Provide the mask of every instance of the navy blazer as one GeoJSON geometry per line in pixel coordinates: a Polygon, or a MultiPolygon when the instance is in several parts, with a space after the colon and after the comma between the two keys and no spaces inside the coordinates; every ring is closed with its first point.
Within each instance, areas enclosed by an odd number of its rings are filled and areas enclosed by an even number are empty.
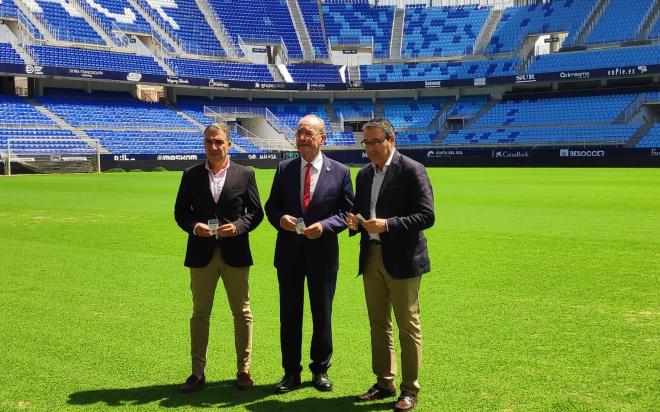
{"type": "Polygon", "coordinates": [[[210,189],[208,171],[203,163],[186,169],[183,173],[175,204],[174,216],[178,226],[189,234],[184,266],[198,268],[205,267],[211,260],[215,247],[219,245],[223,259],[229,266],[238,267],[253,265],[248,233],[256,228],[263,219],[263,212],[256,183],[254,170],[231,161],[226,176],[224,186],[217,203],[214,200],[210,189]],[[218,218],[220,226],[228,221],[234,224],[237,230],[237,236],[215,239],[215,237],[203,238],[192,234],[197,223],[205,223],[214,218],[218,218]]]}
{"type": "MultiPolygon", "coordinates": [[[[426,170],[423,165],[395,151],[390,165],[387,169],[376,203],[376,217],[387,219],[388,231],[380,234],[384,267],[393,278],[407,278],[419,276],[430,271],[430,263],[425,236],[423,230],[431,227],[434,223],[435,218],[433,192],[426,170]]],[[[353,213],[359,213],[367,220],[370,216],[371,191],[374,172],[372,164],[368,164],[358,172],[356,180],[356,195],[353,213]]],[[[361,247],[358,274],[363,274],[369,238],[368,233],[359,225],[361,236],[361,247]]],[[[357,231],[351,231],[351,235],[356,235],[357,231]]]]}
{"type": "Polygon", "coordinates": [[[307,212],[303,214],[300,197],[301,183],[301,158],[290,159],[280,162],[274,177],[269,198],[265,204],[265,211],[269,221],[278,231],[274,259],[274,265],[278,270],[285,271],[300,267],[308,273],[330,273],[338,271],[338,245],[337,234],[346,228],[345,217],[352,207],[354,199],[350,171],[346,166],[323,155],[323,165],[319,173],[318,180],[307,212]],[[302,218],[307,226],[320,221],[324,232],[319,239],[310,240],[303,235],[283,230],[280,225],[281,217],[286,214],[302,218]]]}

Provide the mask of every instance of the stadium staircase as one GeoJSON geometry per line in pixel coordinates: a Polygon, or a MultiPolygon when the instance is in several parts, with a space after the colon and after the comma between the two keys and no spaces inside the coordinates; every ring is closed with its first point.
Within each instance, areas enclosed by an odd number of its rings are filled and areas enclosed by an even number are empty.
{"type": "Polygon", "coordinates": [[[17,7],[20,13],[22,13],[33,26],[39,31],[46,41],[55,42],[56,40],[52,33],[47,29],[43,22],[34,15],[31,10],[29,6],[22,0],[14,0],[14,3],[17,7]]]}
{"type": "Polygon", "coordinates": [[[635,147],[648,133],[654,126],[653,122],[648,124],[644,124],[640,126],[637,130],[626,143],[626,147],[635,147]]]}
{"type": "Polygon", "coordinates": [[[230,60],[238,60],[239,58],[236,47],[232,41],[220,19],[217,14],[206,0],[195,0],[195,2],[219,41],[221,46],[224,50],[230,60]]]}
{"type": "Polygon", "coordinates": [[[115,47],[115,42],[111,39],[103,28],[100,21],[93,16],[89,14],[88,10],[84,6],[82,2],[80,2],[84,0],[70,0],[69,3],[79,12],[81,16],[87,23],[105,42],[108,47],[115,47]]]}
{"type": "Polygon", "coordinates": [[[341,132],[341,125],[338,117],[336,111],[332,102],[328,101],[325,105],[326,114],[327,114],[329,122],[328,126],[332,132],[341,132]]]}
{"type": "Polygon", "coordinates": [[[176,53],[182,56],[188,55],[183,48],[179,41],[171,37],[168,32],[161,27],[158,23],[151,15],[148,10],[146,10],[135,0],[126,0],[147,22],[156,33],[163,39],[167,41],[169,46],[173,48],[176,53]]]}
{"type": "Polygon", "coordinates": [[[503,9],[496,9],[492,8],[490,13],[486,21],[475,44],[474,55],[483,55],[502,17],[503,9]]]}
{"type": "Polygon", "coordinates": [[[194,125],[201,131],[205,130],[206,125],[204,125],[191,116],[186,113],[182,110],[168,103],[164,105],[174,111],[179,115],[194,125]]]}
{"type": "MultiPolygon", "coordinates": [[[[481,107],[479,111],[471,118],[470,118],[468,122],[465,123],[465,127],[463,128],[469,128],[477,122],[482,116],[493,108],[499,101],[494,99],[490,99],[485,105],[481,107]]],[[[502,126],[497,126],[500,127],[502,126]]]]}
{"type": "Polygon", "coordinates": [[[444,127],[445,122],[449,108],[456,102],[452,99],[447,99],[444,104],[443,107],[439,109],[430,124],[437,126],[437,130],[442,131],[444,127]]]}
{"type": "Polygon", "coordinates": [[[297,0],[287,0],[288,7],[296,33],[299,42],[303,53],[303,61],[311,62],[315,60],[315,54],[301,10],[297,0]]]}
{"type": "Polygon", "coordinates": [[[358,83],[361,79],[360,66],[347,66],[348,78],[349,81],[358,81],[358,83]]]}
{"type": "MultiPolygon", "coordinates": [[[[286,80],[282,74],[278,65],[272,64],[268,64],[267,67],[275,82],[286,82],[286,80]]],[[[286,67],[283,68],[286,70],[286,67]]]]}
{"type": "Polygon", "coordinates": [[[384,105],[382,101],[379,100],[374,103],[374,117],[378,118],[379,117],[385,117],[385,114],[384,105]]]}
{"type": "Polygon", "coordinates": [[[587,19],[576,37],[575,45],[582,46],[585,44],[588,37],[591,33],[593,29],[596,25],[598,21],[605,11],[611,0],[600,0],[589,17],[587,19]]]}
{"type": "Polygon", "coordinates": [[[14,33],[5,25],[0,25],[0,38],[6,39],[24,62],[27,64],[35,64],[35,62],[31,55],[25,50],[14,33]]]}
{"type": "Polygon", "coordinates": [[[655,0],[649,12],[645,18],[641,26],[639,34],[637,38],[639,40],[643,40],[647,38],[651,30],[655,25],[660,15],[660,0],[655,0]]]}
{"type": "Polygon", "coordinates": [[[402,46],[403,35],[403,31],[405,19],[405,8],[396,8],[394,14],[391,39],[390,46],[390,60],[401,60],[402,46]]]}

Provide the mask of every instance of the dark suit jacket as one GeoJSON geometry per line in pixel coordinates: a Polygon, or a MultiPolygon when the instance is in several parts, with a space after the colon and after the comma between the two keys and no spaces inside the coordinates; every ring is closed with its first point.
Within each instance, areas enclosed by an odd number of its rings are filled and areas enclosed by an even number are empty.
{"type": "MultiPolygon", "coordinates": [[[[376,217],[387,219],[388,231],[380,234],[383,262],[388,273],[395,278],[406,278],[419,276],[430,271],[430,262],[425,238],[422,231],[433,226],[435,218],[432,188],[424,166],[396,151],[386,172],[376,205],[376,217]]],[[[370,206],[371,190],[374,173],[373,164],[368,164],[358,172],[356,180],[356,195],[353,213],[359,213],[367,220],[370,216],[370,206]]],[[[360,226],[361,242],[359,274],[363,274],[369,237],[367,232],[360,226]]],[[[352,230],[351,235],[358,233],[352,230]]]]}
{"type": "Polygon", "coordinates": [[[229,265],[235,267],[249,266],[253,264],[249,243],[248,232],[256,228],[264,218],[253,169],[231,162],[219,200],[215,203],[210,189],[208,172],[203,163],[184,170],[176,200],[174,214],[177,225],[189,234],[184,266],[198,268],[206,266],[210,262],[215,246],[219,245],[223,259],[229,265]],[[220,226],[228,221],[236,225],[237,235],[216,240],[215,237],[204,238],[193,235],[193,230],[197,223],[206,223],[217,216],[220,226]]]}
{"type": "Polygon", "coordinates": [[[279,270],[286,271],[301,265],[307,273],[329,273],[338,271],[338,245],[337,234],[346,228],[345,219],[346,213],[351,210],[354,198],[349,168],[323,155],[323,165],[307,213],[303,214],[300,198],[301,182],[301,158],[285,160],[279,163],[273,182],[269,198],[265,205],[265,210],[269,221],[278,231],[273,265],[279,270]],[[280,221],[284,214],[303,218],[307,226],[320,221],[324,232],[320,238],[313,240],[281,228],[280,221]]]}

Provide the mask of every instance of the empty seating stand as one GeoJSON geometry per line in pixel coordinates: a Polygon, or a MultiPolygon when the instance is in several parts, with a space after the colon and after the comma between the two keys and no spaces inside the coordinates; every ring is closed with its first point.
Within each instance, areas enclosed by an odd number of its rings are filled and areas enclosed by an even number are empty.
{"type": "Polygon", "coordinates": [[[119,28],[126,33],[147,34],[151,34],[151,28],[144,18],[129,4],[127,0],[95,0],[93,3],[82,1],[86,10],[94,17],[101,21],[105,27],[112,29],[114,24],[119,28]]]}
{"type": "Polygon", "coordinates": [[[0,43],[0,63],[24,64],[23,60],[20,56],[13,48],[11,44],[7,43],[0,43]]]}
{"type": "Polygon", "coordinates": [[[17,15],[17,9],[15,5],[12,0],[0,0],[0,17],[8,17],[15,18],[17,15]]]}
{"type": "Polygon", "coordinates": [[[636,145],[636,147],[641,148],[660,148],[660,124],[656,124],[650,129],[644,138],[639,141],[636,145]]]}
{"type": "Polygon", "coordinates": [[[342,82],[339,72],[339,66],[327,65],[305,65],[300,64],[296,65],[288,65],[287,69],[295,82],[311,82],[338,83],[342,83],[342,82]]]}
{"type": "Polygon", "coordinates": [[[527,6],[505,8],[502,17],[486,49],[486,53],[514,52],[520,46],[526,35],[559,32],[568,32],[569,34],[564,44],[569,45],[573,44],[579,31],[596,4],[596,0],[556,0],[546,3],[538,3],[527,6]]]}
{"type": "Polygon", "coordinates": [[[382,100],[383,107],[385,116],[391,121],[397,130],[410,129],[420,129],[429,127],[432,121],[446,102],[446,98],[426,98],[418,100],[404,99],[386,99],[382,100]]]}
{"type": "Polygon", "coordinates": [[[534,59],[528,70],[529,73],[535,73],[569,71],[584,70],[602,68],[612,68],[630,66],[642,66],[652,64],[656,64],[660,59],[660,45],[630,47],[611,49],[582,51],[578,52],[563,52],[537,56],[534,59]]]}
{"type": "Polygon", "coordinates": [[[332,3],[327,1],[322,5],[326,34],[330,44],[373,45],[373,53],[375,57],[385,58],[389,56],[390,44],[394,11],[394,6],[373,7],[366,2],[360,3],[332,3]]]}
{"type": "Polygon", "coordinates": [[[406,7],[403,41],[403,55],[406,59],[421,56],[448,56],[472,54],[478,37],[487,18],[491,8],[477,5],[450,7],[428,7],[415,5],[406,7]]]}
{"type": "Polygon", "coordinates": [[[366,82],[393,82],[427,80],[467,79],[490,76],[503,76],[515,74],[518,61],[517,57],[501,59],[473,61],[436,62],[432,63],[418,63],[379,65],[367,65],[360,66],[362,80],[366,82]]]}
{"type": "Polygon", "coordinates": [[[462,96],[451,106],[449,108],[446,116],[451,117],[468,119],[473,117],[486,105],[490,98],[489,96],[481,95],[475,95],[471,96],[462,96]]]}
{"type": "Polygon", "coordinates": [[[649,11],[653,3],[653,0],[611,0],[608,6],[589,35],[586,42],[589,44],[614,42],[635,39],[639,33],[643,19],[649,11]]]}
{"type": "Polygon", "coordinates": [[[297,0],[306,25],[307,29],[315,54],[316,58],[327,58],[329,55],[325,38],[322,28],[318,0],[297,0]]]}
{"type": "Polygon", "coordinates": [[[65,41],[95,44],[105,44],[105,42],[87,22],[83,17],[79,10],[69,3],[64,6],[59,3],[45,0],[36,0],[36,4],[40,7],[32,9],[33,14],[45,23],[56,39],[65,41]]]}
{"type": "Polygon", "coordinates": [[[166,63],[180,76],[208,78],[213,79],[232,80],[261,81],[272,82],[274,80],[266,65],[237,63],[225,63],[188,59],[166,59],[166,63]]]}

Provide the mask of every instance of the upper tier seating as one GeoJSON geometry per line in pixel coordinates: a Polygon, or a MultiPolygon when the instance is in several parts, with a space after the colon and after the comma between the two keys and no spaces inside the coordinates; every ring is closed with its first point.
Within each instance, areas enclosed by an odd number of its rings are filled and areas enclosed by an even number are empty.
{"type": "Polygon", "coordinates": [[[381,7],[373,7],[366,3],[349,4],[345,3],[326,3],[322,4],[326,34],[331,44],[371,45],[373,40],[373,53],[375,57],[385,58],[389,56],[394,11],[394,7],[389,6],[381,7]]]}
{"type": "Polygon", "coordinates": [[[26,99],[13,95],[0,94],[0,126],[28,126],[32,125],[39,126],[55,126],[55,122],[40,112],[31,104],[26,101],[26,99]]]}
{"type": "Polygon", "coordinates": [[[660,38],[660,18],[658,18],[649,33],[648,38],[651,39],[655,39],[660,38]]]}
{"type": "Polygon", "coordinates": [[[266,65],[254,64],[232,63],[224,63],[187,59],[166,59],[166,63],[170,67],[180,76],[227,80],[263,81],[270,82],[274,81],[266,65]]]}
{"type": "Polygon", "coordinates": [[[383,99],[382,102],[385,116],[391,121],[396,130],[415,128],[419,129],[428,127],[437,114],[443,107],[447,98],[424,98],[416,101],[409,99],[383,99]]]}
{"type": "Polygon", "coordinates": [[[316,58],[325,58],[329,57],[327,45],[322,28],[319,7],[317,0],[297,0],[306,25],[309,36],[313,46],[316,58]]]}
{"type": "Polygon", "coordinates": [[[150,34],[152,30],[144,18],[129,4],[127,0],[94,0],[93,4],[84,0],[81,2],[87,11],[89,11],[94,17],[98,19],[106,26],[112,28],[113,23],[123,31],[129,33],[150,34]]]}
{"type": "Polygon", "coordinates": [[[561,143],[565,144],[574,143],[599,143],[603,142],[614,143],[625,143],[637,131],[638,126],[622,125],[602,125],[598,126],[585,126],[565,127],[493,129],[484,130],[466,129],[450,132],[442,144],[449,145],[483,145],[506,144],[544,144],[561,143]]]}
{"type": "Polygon", "coordinates": [[[305,65],[299,64],[297,65],[288,65],[287,68],[292,77],[295,82],[307,82],[312,83],[316,82],[333,83],[342,83],[342,81],[338,70],[340,66],[326,65],[305,65]]]}
{"type": "Polygon", "coordinates": [[[501,101],[484,114],[475,124],[475,126],[506,126],[529,125],[549,125],[565,123],[610,123],[632,102],[636,95],[630,94],[612,95],[577,97],[544,98],[540,99],[508,100],[501,101]]]}
{"type": "Polygon", "coordinates": [[[639,47],[630,47],[611,49],[598,50],[574,52],[554,53],[535,57],[528,70],[529,73],[535,73],[569,71],[594,69],[601,68],[611,68],[655,64],[660,60],[660,46],[641,46],[639,47]]]}
{"type": "Polygon", "coordinates": [[[488,103],[490,97],[486,95],[472,95],[470,96],[462,96],[449,108],[447,113],[448,117],[460,117],[468,119],[476,115],[482,108],[482,107],[488,103]]]}
{"type": "Polygon", "coordinates": [[[87,127],[136,128],[155,129],[196,129],[196,126],[163,105],[155,103],[148,103],[137,100],[125,93],[96,92],[93,96],[80,93],[72,97],[70,93],[58,94],[63,92],[55,90],[38,99],[42,104],[54,113],[61,117],[68,123],[74,126],[87,127]]]}
{"type": "Polygon", "coordinates": [[[213,31],[206,21],[205,17],[197,6],[194,0],[171,0],[177,7],[166,6],[164,2],[160,2],[160,8],[152,8],[147,0],[138,0],[142,7],[146,10],[150,11],[151,16],[172,36],[177,40],[185,51],[192,54],[214,56],[225,56],[226,54],[220,45],[219,41],[215,36],[213,31]]]}
{"type": "Polygon", "coordinates": [[[0,63],[24,64],[25,63],[18,53],[14,50],[11,44],[7,43],[0,43],[0,63]]]}
{"type": "Polygon", "coordinates": [[[466,79],[483,77],[515,75],[518,58],[507,58],[503,59],[472,61],[438,62],[430,63],[417,63],[386,65],[376,65],[360,66],[362,82],[392,82],[433,80],[466,79]]]}
{"type": "Polygon", "coordinates": [[[49,46],[28,46],[26,48],[40,65],[82,69],[115,71],[165,75],[164,71],[151,57],[132,54],[59,47],[49,46]]]}
{"type": "Polygon", "coordinates": [[[660,124],[655,124],[648,132],[645,137],[638,142],[635,147],[642,148],[660,148],[660,124]]]}
{"type": "Polygon", "coordinates": [[[66,10],[60,3],[44,0],[36,0],[36,4],[40,7],[31,9],[34,15],[44,21],[55,38],[59,40],[83,43],[100,44],[105,44],[105,42],[99,35],[87,22],[76,8],[68,3],[66,3],[66,10]]]}
{"type": "Polygon", "coordinates": [[[408,58],[422,56],[448,56],[472,54],[478,37],[490,11],[490,7],[484,7],[476,5],[469,6],[445,7],[406,6],[403,42],[403,57],[408,58]]]}
{"type": "Polygon", "coordinates": [[[506,8],[486,50],[487,53],[512,52],[516,50],[527,34],[535,34],[559,32],[570,32],[564,44],[569,45],[573,44],[580,28],[588,17],[597,0],[555,0],[548,3],[538,3],[528,6],[506,8]]]}
{"type": "Polygon", "coordinates": [[[15,5],[12,0],[0,0],[0,17],[16,17],[17,13],[17,9],[15,5]]]}
{"type": "Polygon", "coordinates": [[[302,58],[302,52],[286,1],[280,0],[242,1],[239,8],[234,0],[208,0],[236,45],[240,36],[243,40],[268,41],[279,41],[280,37],[284,41],[289,57],[294,58],[302,58]]]}
{"type": "Polygon", "coordinates": [[[586,43],[588,44],[614,42],[635,39],[639,33],[643,18],[647,13],[654,0],[611,0],[609,4],[588,37],[586,43]]]}

